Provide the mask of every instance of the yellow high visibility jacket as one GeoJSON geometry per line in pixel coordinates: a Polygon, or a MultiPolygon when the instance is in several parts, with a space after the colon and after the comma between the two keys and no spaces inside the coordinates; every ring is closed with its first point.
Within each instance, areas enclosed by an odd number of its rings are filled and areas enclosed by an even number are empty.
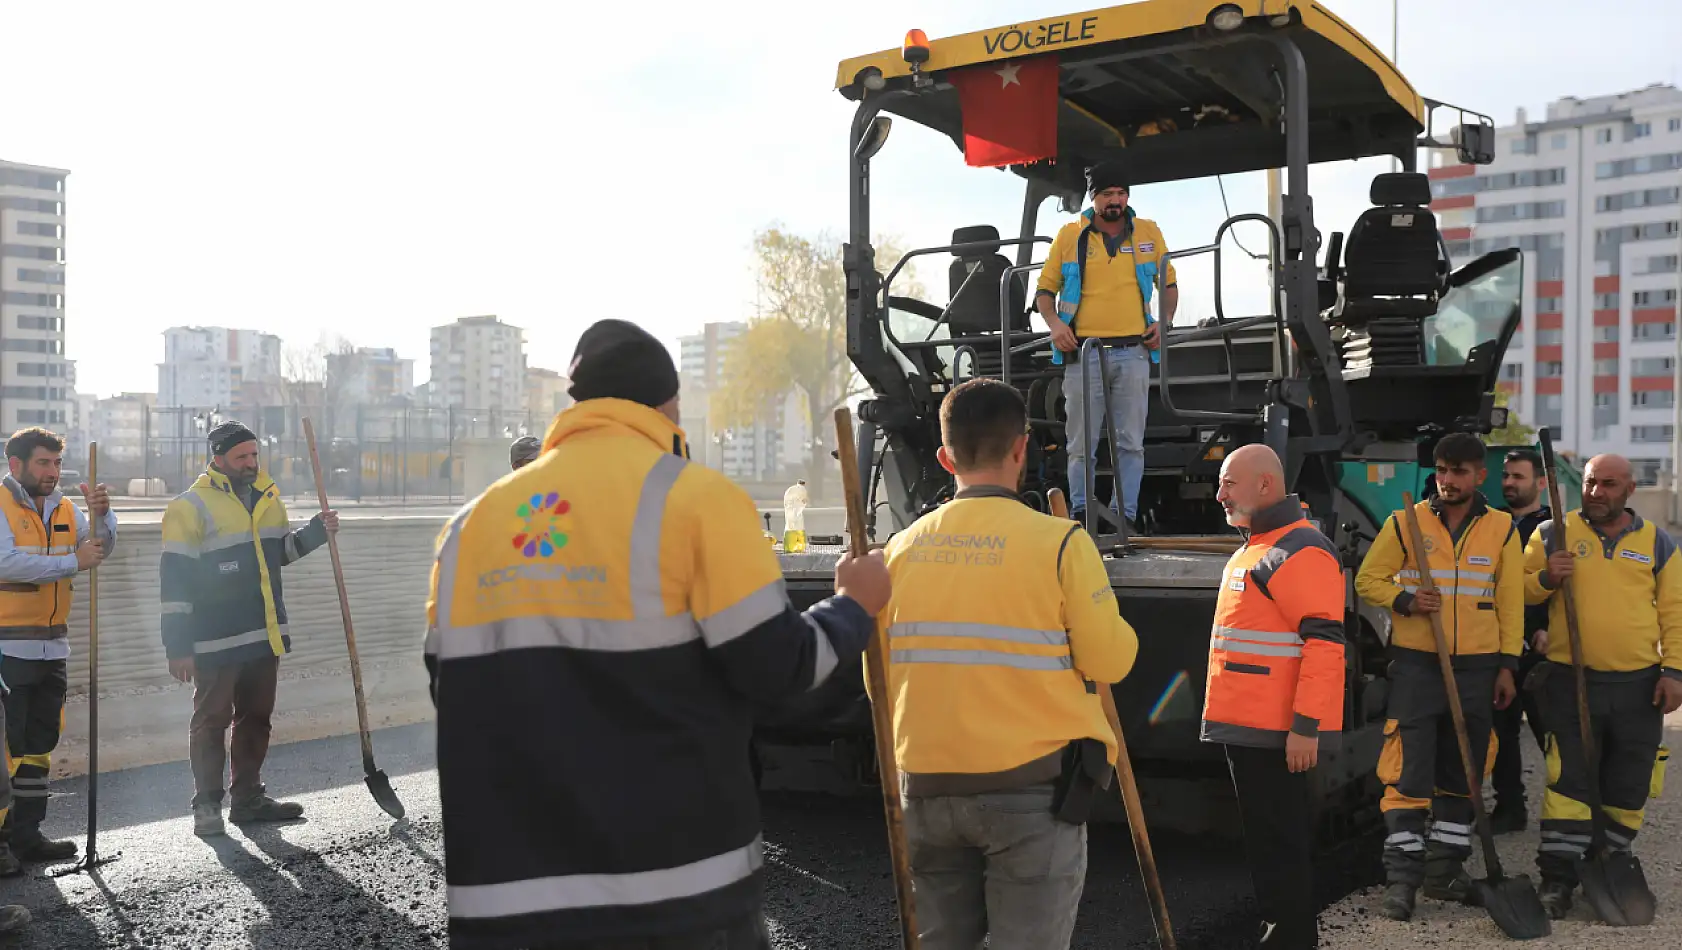
{"type": "MultiPolygon", "coordinates": [[[[1523,642],[1524,573],[1523,552],[1510,514],[1490,508],[1479,494],[1458,537],[1452,537],[1438,514],[1438,498],[1418,503],[1415,508],[1434,581],[1442,597],[1442,619],[1450,651],[1469,668],[1491,663],[1515,669],[1523,642]]],[[[1370,604],[1392,609],[1391,649],[1437,654],[1429,616],[1411,614],[1410,607],[1420,579],[1400,512],[1391,515],[1373,542],[1357,576],[1357,593],[1370,604]]]]}
{"type": "Polygon", "coordinates": [[[160,560],[160,599],[162,636],[168,658],[193,658],[198,666],[218,667],[289,653],[290,645],[280,568],[327,543],[326,528],[318,514],[300,530],[292,530],[278,487],[261,469],[251,488],[253,505],[248,509],[224,474],[210,468],[184,493],[171,501],[164,514],[160,560]]]}
{"type": "Polygon", "coordinates": [[[772,706],[824,682],[842,662],[856,662],[873,628],[872,618],[851,598],[831,597],[803,614],[792,606],[751,497],[724,475],[689,461],[681,430],[661,413],[633,402],[605,398],[582,401],[556,417],[534,462],[501,478],[454,517],[439,539],[428,609],[426,656],[437,706],[438,760],[451,946],[463,950],[501,950],[567,939],[608,943],[721,928],[758,909],[764,846],[749,752],[756,708],[772,706]]]}
{"type": "Polygon", "coordinates": [[[7,474],[0,495],[0,511],[11,531],[17,552],[35,555],[72,555],[68,572],[60,579],[41,582],[28,581],[0,576],[0,640],[52,640],[65,637],[72,598],[72,577],[75,573],[74,554],[78,539],[78,514],[75,506],[66,499],[60,501],[54,509],[49,522],[44,522],[33,500],[14,478],[7,474]]]}
{"type": "MultiPolygon", "coordinates": [[[[1676,558],[1677,546],[1668,534],[1636,514],[1624,532],[1613,538],[1602,537],[1583,517],[1579,509],[1565,516],[1565,548],[1577,558],[1571,583],[1586,668],[1608,672],[1630,672],[1662,664],[1668,676],[1682,677],[1682,559],[1676,558]]],[[[1526,548],[1526,600],[1533,604],[1549,603],[1549,661],[1571,664],[1564,596],[1556,596],[1546,577],[1547,547],[1557,529],[1556,521],[1547,521],[1532,536],[1526,548]]]]}
{"type": "Polygon", "coordinates": [[[911,794],[970,794],[1045,781],[1057,775],[1062,752],[1070,742],[1090,738],[1102,741],[1113,764],[1117,748],[1096,691],[1124,678],[1135,661],[1139,642],[1133,628],[1120,616],[1107,572],[1091,537],[1070,521],[1037,513],[1001,489],[969,489],[889,540],[885,553],[894,584],[892,599],[877,621],[889,648],[888,675],[897,760],[911,794]]]}

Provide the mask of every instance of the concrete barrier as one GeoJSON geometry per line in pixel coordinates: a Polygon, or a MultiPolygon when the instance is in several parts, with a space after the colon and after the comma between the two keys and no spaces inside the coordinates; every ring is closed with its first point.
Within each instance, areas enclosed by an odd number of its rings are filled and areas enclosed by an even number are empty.
{"type": "MultiPolygon", "coordinates": [[[[360,656],[366,664],[403,657],[419,665],[433,544],[446,519],[440,515],[345,518],[338,536],[360,656]]],[[[158,560],[161,548],[161,524],[120,524],[117,546],[100,568],[101,626],[101,696],[172,685],[160,632],[158,560]]],[[[349,666],[329,554],[324,548],[283,569],[283,592],[294,650],[282,663],[288,672],[344,670],[349,666]]],[[[88,679],[88,574],[76,575],[70,626],[72,649],[70,675],[72,695],[86,695],[88,679]]]]}

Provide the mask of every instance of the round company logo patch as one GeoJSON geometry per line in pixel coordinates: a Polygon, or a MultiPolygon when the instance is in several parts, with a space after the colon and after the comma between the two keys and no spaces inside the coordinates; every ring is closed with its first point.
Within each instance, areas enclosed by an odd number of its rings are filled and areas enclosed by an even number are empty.
{"type": "Polygon", "coordinates": [[[518,507],[515,513],[523,522],[523,528],[512,539],[513,546],[527,558],[548,557],[568,543],[565,520],[571,509],[570,503],[559,498],[557,493],[551,492],[546,495],[536,494],[518,507]]]}
{"type": "Polygon", "coordinates": [[[1423,540],[1425,550],[1429,553],[1433,553],[1435,549],[1435,541],[1433,537],[1427,536],[1423,540]]]}
{"type": "Polygon", "coordinates": [[[1590,546],[1587,541],[1579,540],[1575,546],[1575,555],[1580,558],[1586,558],[1590,556],[1590,546]]]}

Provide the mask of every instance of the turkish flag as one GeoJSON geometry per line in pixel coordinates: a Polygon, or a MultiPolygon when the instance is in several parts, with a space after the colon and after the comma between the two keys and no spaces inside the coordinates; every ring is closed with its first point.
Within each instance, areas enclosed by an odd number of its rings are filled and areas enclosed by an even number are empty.
{"type": "Polygon", "coordinates": [[[1043,55],[1030,58],[963,69],[948,74],[959,94],[966,164],[977,167],[996,167],[1028,163],[1056,157],[1059,105],[1059,65],[1055,56],[1043,55]]]}

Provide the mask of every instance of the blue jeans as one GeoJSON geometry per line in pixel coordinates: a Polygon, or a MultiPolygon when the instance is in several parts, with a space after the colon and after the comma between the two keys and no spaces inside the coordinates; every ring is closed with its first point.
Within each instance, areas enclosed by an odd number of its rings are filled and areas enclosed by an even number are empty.
{"type": "MultiPolygon", "coordinates": [[[[1148,349],[1141,345],[1100,351],[1106,363],[1120,465],[1118,483],[1125,502],[1125,516],[1136,520],[1139,492],[1144,472],[1143,441],[1147,418],[1151,363],[1148,349]]],[[[1063,391],[1066,402],[1066,425],[1070,508],[1074,510],[1086,508],[1086,467],[1104,428],[1104,405],[1101,376],[1093,356],[1090,363],[1068,363],[1064,369],[1063,391]],[[1092,431],[1087,433],[1080,407],[1084,393],[1092,431]]]]}

